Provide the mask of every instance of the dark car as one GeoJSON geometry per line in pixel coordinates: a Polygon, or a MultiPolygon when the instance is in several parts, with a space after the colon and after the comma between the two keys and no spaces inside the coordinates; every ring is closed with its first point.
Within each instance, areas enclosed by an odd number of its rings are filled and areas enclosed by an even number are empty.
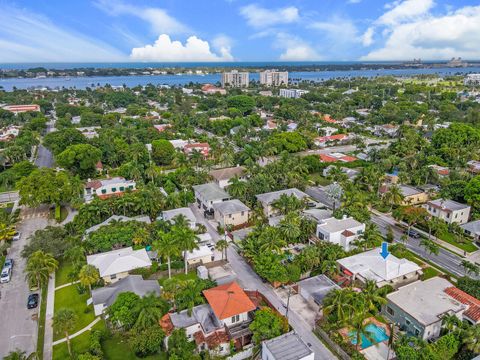
{"type": "Polygon", "coordinates": [[[28,297],[27,306],[28,309],[32,309],[37,307],[38,305],[39,298],[39,294],[35,293],[34,294],[30,294],[28,297]]]}
{"type": "Polygon", "coordinates": [[[415,238],[417,239],[421,237],[421,234],[416,231],[412,229],[409,230],[405,232],[409,237],[415,238]]]}

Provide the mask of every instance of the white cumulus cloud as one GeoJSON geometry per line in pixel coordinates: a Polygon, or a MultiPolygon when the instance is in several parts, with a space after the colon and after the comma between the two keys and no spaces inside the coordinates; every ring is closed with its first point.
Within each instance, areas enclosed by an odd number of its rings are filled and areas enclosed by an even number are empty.
{"type": "Polygon", "coordinates": [[[133,48],[130,55],[131,59],[139,61],[177,62],[204,62],[227,61],[233,60],[230,50],[225,44],[220,49],[221,55],[213,53],[208,42],[195,36],[190,36],[183,45],[181,41],[172,41],[169,35],[162,33],[153,45],[148,45],[141,47],[133,48]]]}
{"type": "Polygon", "coordinates": [[[368,47],[368,46],[372,45],[374,41],[373,39],[374,33],[374,29],[373,27],[369,27],[364,33],[362,36],[362,41],[363,45],[368,47]]]}
{"type": "Polygon", "coordinates": [[[366,60],[397,60],[417,58],[430,59],[447,59],[458,56],[469,59],[475,59],[480,57],[480,47],[478,46],[480,37],[480,5],[470,7],[464,7],[440,16],[435,16],[430,13],[425,13],[419,18],[386,27],[384,31],[385,42],[383,47],[374,50],[362,58],[366,60]]]}
{"type": "Polygon", "coordinates": [[[279,59],[283,61],[310,61],[321,60],[322,58],[312,46],[300,38],[291,35],[286,33],[279,33],[276,37],[276,47],[281,48],[283,51],[279,59]]]}
{"type": "Polygon", "coordinates": [[[292,6],[281,8],[273,9],[269,9],[261,7],[255,4],[251,4],[240,8],[240,14],[246,19],[248,24],[253,27],[258,28],[264,28],[279,24],[287,24],[297,22],[300,18],[299,11],[297,7],[292,6]]]}

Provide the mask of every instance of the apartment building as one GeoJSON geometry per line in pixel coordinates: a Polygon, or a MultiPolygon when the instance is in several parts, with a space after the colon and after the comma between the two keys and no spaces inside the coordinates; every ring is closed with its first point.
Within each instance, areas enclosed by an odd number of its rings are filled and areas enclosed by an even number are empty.
{"type": "Polygon", "coordinates": [[[248,87],[249,83],[249,73],[247,72],[239,72],[236,70],[231,70],[233,71],[223,73],[221,79],[221,83],[222,87],[248,87]]]}
{"type": "Polygon", "coordinates": [[[288,83],[288,72],[284,71],[272,70],[267,70],[260,72],[259,76],[260,80],[260,84],[268,86],[274,86],[287,85],[288,83]]]}
{"type": "Polygon", "coordinates": [[[279,95],[280,97],[289,98],[299,98],[305,94],[306,94],[310,91],[299,89],[280,89],[279,95]]]}

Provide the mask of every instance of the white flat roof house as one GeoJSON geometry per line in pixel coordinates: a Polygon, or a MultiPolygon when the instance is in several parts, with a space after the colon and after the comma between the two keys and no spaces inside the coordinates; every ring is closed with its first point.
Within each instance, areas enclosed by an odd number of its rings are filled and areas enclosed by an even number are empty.
{"type": "Polygon", "coordinates": [[[463,224],[467,223],[469,218],[471,207],[465,204],[459,203],[455,201],[447,199],[439,199],[435,200],[429,201],[423,207],[433,216],[443,220],[449,224],[454,223],[463,224]]]}
{"type": "Polygon", "coordinates": [[[282,195],[293,196],[300,200],[310,198],[307,194],[295,188],[288,189],[277,191],[256,195],[257,200],[262,204],[264,211],[265,215],[268,217],[275,215],[276,211],[272,208],[271,204],[280,198],[282,195]]]}
{"type": "Polygon", "coordinates": [[[303,341],[299,335],[292,331],[269,340],[263,341],[262,344],[262,360],[314,360],[315,355],[308,345],[303,341]]]}
{"type": "Polygon", "coordinates": [[[341,219],[337,219],[332,217],[320,221],[317,226],[316,234],[319,239],[340,245],[347,251],[352,247],[351,243],[357,239],[365,230],[365,225],[351,217],[345,217],[341,219]]]}
{"type": "Polygon", "coordinates": [[[418,280],[422,272],[421,268],[412,261],[405,259],[399,259],[390,253],[385,260],[380,254],[381,248],[376,248],[371,250],[341,259],[337,260],[341,273],[352,281],[358,281],[363,284],[368,280],[374,280],[378,287],[389,285],[395,288],[417,280],[418,280]]]}
{"type": "Polygon", "coordinates": [[[205,264],[213,261],[212,257],[214,256],[212,250],[206,245],[200,245],[197,249],[191,250],[193,251],[184,252],[184,256],[186,257],[187,263],[188,264],[190,265],[200,263],[205,264]]]}
{"type": "Polygon", "coordinates": [[[121,249],[87,256],[87,264],[95,266],[98,270],[100,275],[106,283],[110,283],[115,282],[127,276],[129,272],[135,269],[143,268],[152,266],[146,249],[134,250],[131,247],[121,249]]]}
{"type": "Polygon", "coordinates": [[[387,295],[387,304],[382,307],[382,313],[393,322],[399,325],[400,329],[410,335],[416,336],[424,340],[434,339],[440,335],[442,324],[442,318],[446,315],[456,315],[461,321],[462,319],[474,324],[478,323],[480,319],[480,301],[467,294],[454,286],[448,280],[438,277],[434,277],[424,281],[417,281],[402,287],[396,291],[387,295]]]}

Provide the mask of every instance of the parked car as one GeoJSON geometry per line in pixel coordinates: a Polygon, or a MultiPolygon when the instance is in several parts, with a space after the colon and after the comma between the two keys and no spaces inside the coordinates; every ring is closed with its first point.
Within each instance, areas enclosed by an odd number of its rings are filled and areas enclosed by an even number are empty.
{"type": "Polygon", "coordinates": [[[13,241],[17,241],[20,240],[21,236],[21,233],[19,232],[15,232],[15,233],[12,239],[13,241]]]}
{"type": "Polygon", "coordinates": [[[0,277],[0,283],[7,283],[10,281],[11,277],[12,269],[10,268],[4,267],[2,270],[0,277]]]}
{"type": "Polygon", "coordinates": [[[39,298],[39,294],[37,293],[33,293],[35,294],[30,294],[28,297],[27,304],[27,308],[30,309],[36,308],[38,305],[39,298]]]}
{"type": "Polygon", "coordinates": [[[422,235],[418,232],[412,229],[405,231],[405,235],[406,233],[409,237],[416,238],[420,238],[421,236],[422,235]]]}
{"type": "Polygon", "coordinates": [[[10,259],[6,259],[4,263],[4,268],[9,268],[13,269],[14,262],[13,259],[9,258],[10,259]]]}

